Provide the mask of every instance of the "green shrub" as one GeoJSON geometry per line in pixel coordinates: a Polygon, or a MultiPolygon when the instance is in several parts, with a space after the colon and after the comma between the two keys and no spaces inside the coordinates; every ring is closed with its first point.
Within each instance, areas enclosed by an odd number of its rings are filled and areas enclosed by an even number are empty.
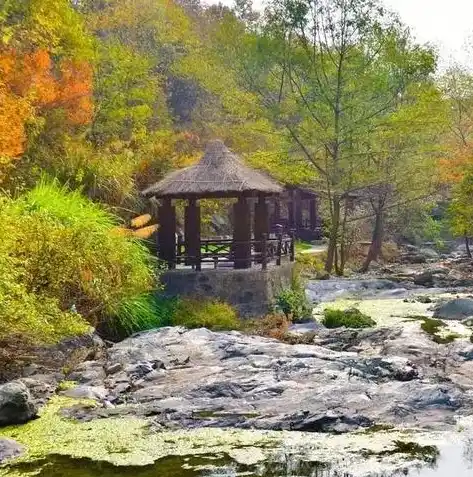
{"type": "Polygon", "coordinates": [[[309,253],[298,253],[296,256],[296,273],[302,275],[310,277],[325,277],[325,253],[319,253],[315,254],[309,253]]]}
{"type": "Polygon", "coordinates": [[[215,331],[224,330],[236,330],[240,328],[240,323],[236,311],[229,304],[214,300],[202,300],[185,298],[187,299],[181,299],[177,302],[172,319],[172,325],[177,326],[183,326],[187,328],[197,328],[204,327],[215,331]]]}
{"type": "Polygon", "coordinates": [[[293,321],[303,320],[311,317],[312,312],[312,308],[306,297],[304,290],[288,288],[280,292],[276,298],[276,306],[285,316],[293,321]]]}
{"type": "Polygon", "coordinates": [[[304,287],[295,274],[291,287],[283,290],[276,296],[276,309],[284,314],[289,319],[293,321],[297,321],[309,318],[312,316],[312,307],[307,298],[304,287]]]}
{"type": "Polygon", "coordinates": [[[75,381],[66,380],[59,382],[59,383],[57,387],[57,391],[66,391],[74,388],[78,386],[78,383],[75,381]]]}
{"type": "Polygon", "coordinates": [[[360,310],[353,308],[348,310],[326,309],[324,311],[324,317],[321,323],[328,328],[337,328],[341,327],[354,328],[368,328],[376,326],[376,322],[367,315],[363,314],[360,310]]]}
{"type": "Polygon", "coordinates": [[[115,316],[124,322],[130,315],[130,305],[123,304],[150,290],[155,284],[154,264],[144,244],[122,233],[116,218],[102,207],[89,201],[77,192],[69,192],[53,183],[42,182],[34,189],[16,199],[2,197],[0,205],[0,322],[0,337],[12,334],[26,334],[38,341],[53,342],[65,337],[80,334],[109,316],[115,316]]]}

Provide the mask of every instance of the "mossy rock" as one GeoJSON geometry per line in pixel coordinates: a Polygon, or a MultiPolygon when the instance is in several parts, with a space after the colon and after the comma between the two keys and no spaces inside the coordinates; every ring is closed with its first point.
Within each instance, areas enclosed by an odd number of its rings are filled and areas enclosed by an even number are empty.
{"type": "Polygon", "coordinates": [[[355,308],[345,310],[331,309],[324,309],[324,317],[321,323],[328,328],[338,328],[342,327],[358,329],[363,328],[370,328],[376,326],[376,322],[372,318],[355,308]]]}

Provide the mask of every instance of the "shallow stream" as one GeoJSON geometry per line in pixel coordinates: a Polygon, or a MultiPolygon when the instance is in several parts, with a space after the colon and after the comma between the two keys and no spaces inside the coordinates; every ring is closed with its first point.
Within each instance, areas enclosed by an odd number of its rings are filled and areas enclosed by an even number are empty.
{"type": "MultiPolygon", "coordinates": [[[[28,453],[9,467],[0,468],[0,476],[11,477],[222,477],[390,477],[398,476],[425,477],[471,477],[473,473],[473,419],[459,418],[453,430],[417,431],[413,429],[377,429],[340,435],[282,431],[240,431],[233,429],[198,429],[190,431],[159,431],[138,420],[106,419],[77,423],[59,417],[59,405],[55,408],[53,402],[40,419],[16,428],[9,428],[0,436],[16,440],[28,448],[28,453]]],[[[379,326],[401,325],[407,329],[419,330],[419,323],[405,318],[414,315],[430,316],[432,304],[414,297],[427,294],[434,299],[452,297],[451,292],[446,290],[406,289],[383,280],[331,281],[313,282],[307,291],[310,297],[325,302],[314,309],[317,317],[325,307],[348,308],[354,306],[373,317],[379,326]]],[[[448,323],[448,331],[455,331],[461,340],[469,340],[470,329],[458,323],[448,323]]]]}
{"type": "MultiPolygon", "coordinates": [[[[250,464],[239,463],[226,454],[219,455],[185,456],[171,456],[163,458],[154,464],[142,467],[128,466],[117,467],[105,462],[95,462],[88,459],[80,459],[63,456],[51,456],[46,461],[24,464],[15,469],[13,473],[4,475],[33,475],[43,477],[201,477],[235,477],[239,476],[252,477],[350,477],[354,474],[322,462],[300,460],[290,455],[282,455],[277,459],[250,464]]],[[[393,477],[402,475],[416,477],[471,477],[473,470],[473,448],[470,442],[466,441],[463,445],[451,445],[444,448],[437,459],[427,463],[397,469],[392,471],[376,473],[367,472],[370,477],[393,477]]]]}

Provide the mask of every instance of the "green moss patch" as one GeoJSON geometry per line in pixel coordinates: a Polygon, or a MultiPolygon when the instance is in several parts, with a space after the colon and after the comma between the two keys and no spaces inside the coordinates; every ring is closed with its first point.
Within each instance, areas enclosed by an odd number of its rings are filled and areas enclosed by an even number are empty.
{"type": "Polygon", "coordinates": [[[321,323],[328,328],[337,328],[341,327],[354,328],[368,328],[376,326],[376,322],[367,315],[363,314],[359,309],[353,308],[345,310],[333,309],[328,308],[324,310],[324,317],[321,323]]]}
{"type": "Polygon", "coordinates": [[[447,344],[451,343],[457,339],[463,337],[457,333],[450,333],[442,335],[442,331],[447,328],[447,324],[441,320],[420,315],[414,315],[409,317],[408,317],[407,321],[421,321],[421,328],[425,333],[429,335],[432,340],[433,341],[438,344],[447,344]]]}
{"type": "MultiPolygon", "coordinates": [[[[151,429],[147,421],[135,418],[117,418],[99,419],[88,422],[79,422],[63,417],[61,410],[79,403],[94,406],[94,402],[56,396],[41,412],[40,418],[23,425],[3,428],[0,433],[0,437],[12,439],[24,445],[27,450],[26,454],[12,464],[10,468],[0,470],[0,475],[14,475],[13,471],[19,466],[31,462],[38,462],[51,456],[65,456],[75,459],[89,459],[99,462],[106,462],[120,466],[144,466],[154,464],[157,460],[170,456],[182,456],[229,453],[234,449],[243,449],[251,447],[276,446],[282,441],[279,436],[260,432],[223,429],[201,429],[189,431],[172,431],[156,432],[151,429]]],[[[21,473],[17,475],[28,475],[21,473]]]]}

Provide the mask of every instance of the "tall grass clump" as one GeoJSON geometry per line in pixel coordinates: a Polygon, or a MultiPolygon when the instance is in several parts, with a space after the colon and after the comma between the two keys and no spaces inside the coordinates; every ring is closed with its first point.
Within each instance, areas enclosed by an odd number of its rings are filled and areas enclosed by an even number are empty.
{"type": "Polygon", "coordinates": [[[149,330],[172,325],[173,318],[179,305],[179,298],[167,298],[150,294],[145,294],[122,301],[118,309],[116,314],[112,316],[101,325],[101,330],[105,336],[115,340],[120,340],[137,332],[149,330]]]}
{"type": "Polygon", "coordinates": [[[119,220],[103,207],[90,201],[78,192],[71,192],[55,183],[42,181],[34,189],[15,199],[3,196],[0,200],[0,304],[0,337],[10,334],[20,334],[29,336],[37,341],[54,342],[64,337],[78,334],[112,316],[124,322],[132,316],[143,315],[144,305],[137,298],[149,292],[156,285],[155,267],[146,247],[140,240],[120,233],[119,220]]]}
{"type": "Polygon", "coordinates": [[[172,322],[171,324],[175,326],[183,326],[187,328],[197,328],[204,327],[214,331],[235,330],[240,329],[241,325],[236,311],[231,305],[217,300],[208,300],[188,298],[182,298],[177,301],[177,305],[173,311],[172,322]]]}

